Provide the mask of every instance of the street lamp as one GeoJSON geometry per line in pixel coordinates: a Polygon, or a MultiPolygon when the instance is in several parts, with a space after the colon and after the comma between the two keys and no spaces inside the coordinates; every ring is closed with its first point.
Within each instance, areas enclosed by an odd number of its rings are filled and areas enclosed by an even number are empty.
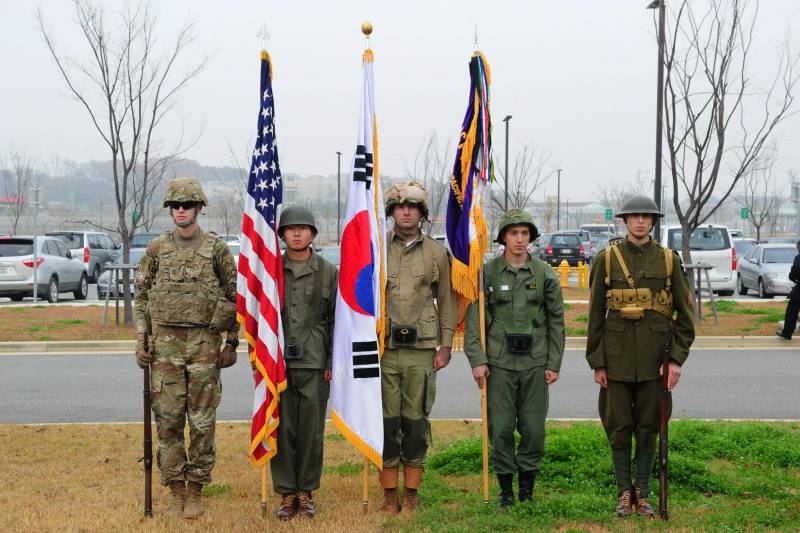
{"type": "Polygon", "coordinates": [[[341,179],[341,156],[343,154],[339,151],[336,152],[337,156],[337,244],[341,244],[341,232],[340,228],[341,218],[341,203],[340,199],[341,179]]]}
{"type": "MultiPolygon", "coordinates": [[[[662,162],[662,139],[663,117],[663,95],[664,73],[664,55],[666,47],[665,38],[665,4],[664,0],[653,0],[647,7],[647,9],[659,9],[658,18],[659,18],[658,27],[658,62],[657,85],[657,104],[656,137],[655,172],[654,193],[654,201],[662,210],[662,178],[661,174],[662,162]]],[[[653,230],[656,238],[658,239],[660,235],[660,217],[656,217],[653,230]]]]}
{"type": "Polygon", "coordinates": [[[562,169],[558,167],[557,172],[557,230],[560,230],[560,180],[562,169]]]}
{"type": "Polygon", "coordinates": [[[513,115],[508,115],[502,120],[505,124],[505,165],[504,184],[505,188],[504,205],[504,211],[508,212],[508,167],[509,145],[509,122],[513,115]]]}

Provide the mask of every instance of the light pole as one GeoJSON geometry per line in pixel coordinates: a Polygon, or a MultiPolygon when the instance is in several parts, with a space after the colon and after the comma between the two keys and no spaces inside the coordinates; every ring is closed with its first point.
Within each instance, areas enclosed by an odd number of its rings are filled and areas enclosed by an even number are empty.
{"type": "Polygon", "coordinates": [[[341,203],[340,199],[341,185],[341,151],[336,151],[337,157],[337,244],[341,245],[341,232],[340,228],[341,220],[341,203]]]}
{"type": "Polygon", "coordinates": [[[560,230],[560,180],[562,169],[558,167],[557,172],[557,230],[560,230]]]}
{"type": "Polygon", "coordinates": [[[509,142],[509,122],[513,115],[506,115],[503,121],[505,124],[505,164],[504,185],[505,189],[504,204],[504,211],[507,212],[508,210],[508,182],[509,178],[508,173],[509,142]]]}
{"type": "MultiPolygon", "coordinates": [[[[655,204],[662,210],[662,190],[661,186],[662,180],[661,172],[662,164],[662,144],[663,110],[664,56],[666,46],[665,41],[665,0],[654,0],[646,7],[649,9],[659,9],[658,18],[659,18],[658,27],[658,62],[657,85],[657,105],[656,138],[655,172],[654,195],[655,204]]],[[[656,239],[660,238],[660,217],[656,217],[653,230],[656,239]]]]}

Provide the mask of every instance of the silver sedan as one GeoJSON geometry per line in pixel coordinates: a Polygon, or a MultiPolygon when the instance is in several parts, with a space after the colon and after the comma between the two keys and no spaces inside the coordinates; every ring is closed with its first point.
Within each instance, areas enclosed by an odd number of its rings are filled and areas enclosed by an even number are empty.
{"type": "Polygon", "coordinates": [[[789,279],[788,275],[794,258],[797,253],[796,247],[790,244],[772,243],[763,243],[753,247],[738,261],[737,270],[737,289],[740,295],[745,295],[751,289],[757,291],[760,298],[769,298],[775,295],[788,295],[794,285],[789,279]]]}

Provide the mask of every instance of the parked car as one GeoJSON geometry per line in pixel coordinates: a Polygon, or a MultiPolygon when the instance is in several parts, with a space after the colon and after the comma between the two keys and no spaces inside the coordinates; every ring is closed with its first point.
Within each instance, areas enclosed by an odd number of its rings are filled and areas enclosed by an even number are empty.
{"type": "Polygon", "coordinates": [[[570,266],[575,266],[580,262],[586,263],[585,249],[578,235],[574,233],[560,232],[542,235],[539,237],[536,252],[539,258],[553,266],[558,266],[564,259],[568,262],[570,266]]]}
{"type": "Polygon", "coordinates": [[[738,261],[737,282],[737,289],[740,295],[746,295],[749,289],[757,290],[760,298],[770,298],[774,295],[788,295],[794,285],[788,277],[794,258],[797,254],[797,249],[794,245],[773,243],[757,244],[738,261]]]}
{"type": "Polygon", "coordinates": [[[744,238],[732,238],[733,245],[736,251],[736,257],[743,257],[753,248],[757,243],[756,239],[744,238]]]}
{"type": "Polygon", "coordinates": [[[146,248],[150,241],[156,238],[161,234],[158,233],[137,233],[132,236],[130,243],[130,249],[139,248],[146,248]]]}
{"type": "Polygon", "coordinates": [[[82,264],[90,282],[96,282],[100,275],[106,262],[111,261],[117,254],[120,247],[107,233],[103,232],[78,230],[80,231],[59,231],[46,233],[46,235],[54,237],[62,241],[71,252],[74,259],[82,264]]]}
{"type": "Polygon", "coordinates": [[[331,246],[321,246],[317,251],[320,255],[322,257],[332,264],[338,268],[340,265],[340,255],[341,249],[339,245],[333,245],[331,246]]]}
{"type": "Polygon", "coordinates": [[[222,234],[218,236],[222,238],[229,244],[241,244],[241,239],[240,235],[236,234],[222,234]]]}
{"type": "MultiPolygon", "coordinates": [[[[692,263],[704,263],[712,266],[708,271],[709,279],[712,291],[722,296],[732,296],[736,287],[737,254],[727,227],[709,224],[698,227],[690,234],[689,243],[692,263]]],[[[681,252],[683,244],[683,231],[681,226],[662,226],[659,242],[673,250],[681,252]]]]}
{"type": "MultiPolygon", "coordinates": [[[[109,269],[107,264],[106,269],[99,277],[97,283],[97,288],[98,300],[104,300],[108,297],[124,297],[122,274],[122,270],[118,270],[116,276],[116,284],[112,284],[113,269],[109,269]]],[[[138,265],[147,248],[139,247],[137,248],[131,248],[127,264],[138,265]]],[[[135,271],[131,269],[131,276],[128,293],[132,296],[135,296],[135,271]]],[[[111,264],[115,265],[119,265],[123,264],[123,255],[121,252],[111,264]]]]}
{"type": "Polygon", "coordinates": [[[241,244],[239,243],[235,243],[229,242],[228,245],[230,251],[233,256],[234,260],[238,266],[238,261],[239,257],[241,244]]]}
{"type": "Polygon", "coordinates": [[[565,233],[574,234],[578,235],[583,245],[587,263],[591,263],[596,255],[597,250],[595,249],[594,242],[592,241],[590,232],[586,230],[569,230],[562,232],[565,233]]]}
{"type": "Polygon", "coordinates": [[[51,303],[57,303],[61,292],[72,292],[76,300],[86,299],[88,292],[88,284],[87,275],[82,264],[73,260],[72,254],[65,244],[57,238],[45,236],[14,236],[0,238],[0,296],[8,297],[13,301],[20,301],[27,296],[33,296],[34,276],[34,245],[36,245],[36,275],[37,297],[43,297],[51,303]]]}

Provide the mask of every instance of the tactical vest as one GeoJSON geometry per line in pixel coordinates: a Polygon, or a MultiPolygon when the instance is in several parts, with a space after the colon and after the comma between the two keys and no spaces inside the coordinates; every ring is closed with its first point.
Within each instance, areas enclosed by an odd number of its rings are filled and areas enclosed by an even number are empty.
{"type": "Polygon", "coordinates": [[[672,319],[673,309],[673,296],[671,292],[671,279],[673,263],[672,252],[669,248],[663,248],[666,271],[665,288],[655,294],[648,288],[636,288],[634,280],[630,273],[616,244],[608,246],[605,255],[606,308],[612,310],[618,310],[624,318],[637,319],[642,317],[645,310],[651,309],[672,319]],[[610,289],[611,263],[611,257],[612,251],[620,266],[629,287],[628,289],[610,289]]]}
{"type": "Polygon", "coordinates": [[[149,301],[148,308],[153,322],[162,325],[189,327],[209,327],[221,290],[214,266],[214,246],[218,238],[215,234],[208,232],[203,235],[202,243],[197,249],[179,248],[175,245],[174,235],[170,233],[160,238],[157,259],[157,268],[154,282],[148,293],[149,301]]]}
{"type": "Polygon", "coordinates": [[[545,311],[542,305],[544,298],[544,264],[537,264],[532,257],[528,264],[533,274],[533,283],[526,285],[527,304],[525,313],[513,313],[511,303],[513,299],[513,287],[502,292],[500,277],[500,261],[496,259],[491,262],[490,282],[491,282],[488,302],[492,315],[492,322],[489,328],[500,327],[504,334],[533,334],[535,328],[543,326],[546,319],[545,311]]]}

